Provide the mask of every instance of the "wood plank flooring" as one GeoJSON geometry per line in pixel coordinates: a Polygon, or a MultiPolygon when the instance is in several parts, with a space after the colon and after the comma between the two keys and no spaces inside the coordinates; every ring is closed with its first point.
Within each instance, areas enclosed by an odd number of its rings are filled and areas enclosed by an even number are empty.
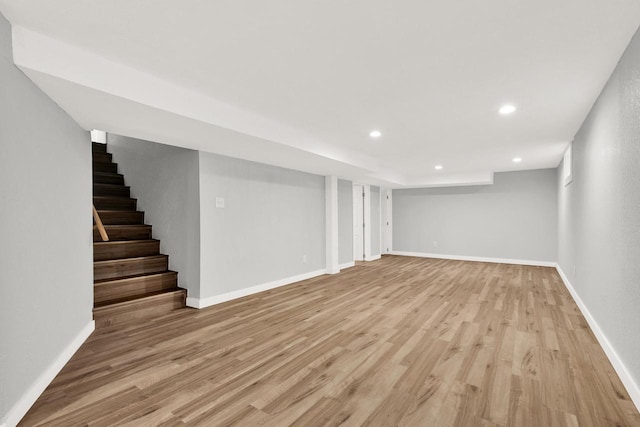
{"type": "Polygon", "coordinates": [[[640,426],[640,415],[555,270],[551,268],[388,256],[381,260],[359,265],[332,276],[323,276],[201,310],[183,309],[144,324],[116,327],[92,335],[23,419],[21,426],[129,425],[134,426],[361,426],[640,426]]]}

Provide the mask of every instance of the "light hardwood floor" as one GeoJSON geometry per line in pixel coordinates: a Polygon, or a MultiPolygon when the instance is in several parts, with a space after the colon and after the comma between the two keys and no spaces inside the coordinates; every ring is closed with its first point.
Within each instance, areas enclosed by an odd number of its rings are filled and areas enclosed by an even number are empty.
{"type": "Polygon", "coordinates": [[[25,417],[21,425],[73,426],[80,425],[102,426],[115,425],[281,426],[350,425],[393,426],[639,426],[640,416],[554,268],[387,256],[383,260],[359,265],[334,276],[323,276],[201,310],[183,309],[144,325],[121,327],[92,335],[25,417]]]}

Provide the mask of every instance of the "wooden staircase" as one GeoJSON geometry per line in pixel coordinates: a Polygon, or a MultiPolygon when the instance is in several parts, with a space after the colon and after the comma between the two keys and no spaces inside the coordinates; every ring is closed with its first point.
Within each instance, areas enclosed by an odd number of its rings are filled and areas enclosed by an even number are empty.
{"type": "Polygon", "coordinates": [[[117,164],[113,163],[111,154],[107,152],[105,144],[92,143],[93,161],[93,203],[108,235],[109,241],[103,241],[99,232],[98,227],[94,225],[93,239],[94,243],[94,316],[96,328],[124,324],[135,321],[142,322],[179,308],[185,307],[186,291],[177,287],[177,272],[168,270],[168,256],[160,253],[160,241],[152,238],[152,226],[144,224],[144,212],[137,211],[137,200],[130,197],[130,188],[124,185],[124,176],[117,173],[117,164]]]}

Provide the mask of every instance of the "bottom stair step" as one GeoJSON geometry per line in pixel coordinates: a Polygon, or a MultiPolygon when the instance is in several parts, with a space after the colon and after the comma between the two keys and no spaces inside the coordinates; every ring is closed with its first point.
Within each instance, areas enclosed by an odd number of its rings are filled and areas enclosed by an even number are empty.
{"type": "Polygon", "coordinates": [[[177,279],[178,273],[173,271],[160,272],[162,273],[147,274],[115,279],[99,281],[94,284],[94,304],[99,305],[120,299],[141,296],[154,292],[177,288],[177,279]]]}
{"type": "Polygon", "coordinates": [[[165,290],[146,295],[139,298],[127,298],[103,305],[97,304],[93,311],[96,328],[100,328],[134,322],[147,321],[151,319],[165,314],[177,309],[185,307],[186,295],[186,290],[178,288],[169,290],[165,290]]]}

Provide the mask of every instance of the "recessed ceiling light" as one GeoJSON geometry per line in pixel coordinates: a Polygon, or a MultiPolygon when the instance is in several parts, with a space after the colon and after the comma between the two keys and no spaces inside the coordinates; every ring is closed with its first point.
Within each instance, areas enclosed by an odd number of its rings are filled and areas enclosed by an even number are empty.
{"type": "Polygon", "coordinates": [[[372,130],[369,134],[370,137],[375,138],[379,138],[382,134],[379,130],[372,130]]]}
{"type": "Polygon", "coordinates": [[[499,108],[499,113],[503,115],[508,115],[513,113],[516,111],[516,107],[514,105],[508,104],[506,104],[499,108]]]}
{"type": "Polygon", "coordinates": [[[516,157],[511,160],[515,163],[520,163],[522,160],[522,158],[520,157],[516,157]]]}
{"type": "Polygon", "coordinates": [[[436,165],[435,168],[437,170],[442,170],[443,168],[443,166],[441,165],[436,165]]]}

